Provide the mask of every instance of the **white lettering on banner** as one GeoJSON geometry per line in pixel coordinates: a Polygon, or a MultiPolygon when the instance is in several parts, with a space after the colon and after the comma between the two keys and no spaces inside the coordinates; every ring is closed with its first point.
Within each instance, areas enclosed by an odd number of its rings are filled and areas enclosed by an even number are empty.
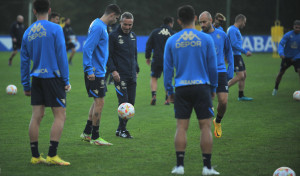
{"type": "Polygon", "coordinates": [[[267,41],[265,45],[264,52],[268,52],[269,48],[273,49],[271,50],[273,51],[277,51],[277,48],[275,44],[274,45],[274,41],[273,43],[272,40],[271,36],[269,36],[267,41]]]}
{"type": "Polygon", "coordinates": [[[258,36],[259,37],[253,37],[254,45],[254,51],[258,52],[262,52],[264,49],[264,42],[263,38],[258,36]]]}
{"type": "Polygon", "coordinates": [[[248,50],[253,51],[253,48],[250,41],[249,37],[244,37],[243,44],[242,48],[243,47],[245,49],[250,49],[248,50]]]}

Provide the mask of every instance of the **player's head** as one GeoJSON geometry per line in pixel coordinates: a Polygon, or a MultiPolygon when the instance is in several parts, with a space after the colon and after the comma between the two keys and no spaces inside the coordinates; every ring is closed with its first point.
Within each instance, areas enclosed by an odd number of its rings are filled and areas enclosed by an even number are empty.
{"type": "Polygon", "coordinates": [[[17,18],[17,22],[19,23],[23,23],[24,21],[24,17],[22,15],[18,15],[17,18]]]}
{"type": "Polygon", "coordinates": [[[124,33],[129,33],[131,30],[133,26],[134,17],[133,16],[130,12],[124,12],[121,16],[120,20],[121,28],[124,33]]]}
{"type": "Polygon", "coordinates": [[[60,18],[60,14],[56,12],[51,12],[50,17],[50,21],[54,23],[59,24],[60,18]]]}
{"type": "Polygon", "coordinates": [[[71,23],[71,19],[70,18],[66,18],[65,21],[65,25],[70,25],[71,23]]]}
{"type": "Polygon", "coordinates": [[[235,19],[235,23],[238,27],[239,28],[241,29],[245,27],[246,23],[246,17],[242,14],[240,14],[236,16],[235,19]]]}
{"type": "Polygon", "coordinates": [[[213,28],[212,25],[212,18],[211,14],[207,11],[205,11],[201,13],[199,17],[199,23],[203,31],[203,32],[207,33],[213,28]]]}
{"type": "Polygon", "coordinates": [[[107,6],[104,13],[104,16],[106,16],[108,20],[107,22],[109,26],[110,25],[115,24],[120,16],[121,12],[121,10],[118,5],[114,4],[111,4],[107,6]]]}
{"type": "Polygon", "coordinates": [[[295,20],[294,22],[294,26],[293,27],[294,31],[296,34],[300,33],[300,20],[295,20]]]}
{"type": "Polygon", "coordinates": [[[215,27],[219,27],[223,25],[223,24],[226,20],[226,18],[223,14],[219,13],[216,13],[215,17],[214,18],[214,25],[215,27]]]}
{"type": "Polygon", "coordinates": [[[163,23],[164,25],[168,25],[172,28],[174,24],[174,18],[169,16],[168,16],[163,19],[163,23]]]}
{"type": "Polygon", "coordinates": [[[197,17],[196,17],[194,8],[190,5],[185,5],[180,7],[179,7],[177,11],[178,20],[177,21],[182,27],[194,24],[197,17]]]}
{"type": "Polygon", "coordinates": [[[47,14],[51,11],[50,6],[50,1],[48,0],[34,0],[33,4],[33,8],[34,14],[38,14],[40,15],[47,14]]]}

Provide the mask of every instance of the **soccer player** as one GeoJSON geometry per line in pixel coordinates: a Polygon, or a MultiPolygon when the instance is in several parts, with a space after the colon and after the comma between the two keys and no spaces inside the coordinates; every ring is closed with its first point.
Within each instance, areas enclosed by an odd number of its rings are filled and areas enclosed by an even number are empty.
{"type": "Polygon", "coordinates": [[[272,93],[274,97],[277,93],[280,82],[286,70],[292,65],[294,66],[295,72],[298,72],[300,79],[300,20],[295,20],[294,23],[293,30],[286,33],[281,40],[278,47],[278,52],[280,57],[282,58],[280,70],[276,78],[275,87],[272,93]]]}
{"type": "Polygon", "coordinates": [[[99,136],[99,129],[101,117],[101,113],[104,105],[105,90],[106,90],[104,79],[106,71],[106,66],[109,54],[108,50],[109,44],[109,37],[107,31],[107,26],[116,23],[120,15],[121,11],[119,7],[115,3],[107,6],[105,11],[102,17],[94,20],[91,24],[88,31],[88,35],[85,43],[83,47],[83,60],[84,76],[86,88],[89,97],[95,98],[90,108],[88,119],[85,128],[83,132],[80,136],[82,140],[88,141],[92,144],[97,145],[113,145],[99,136]]]}
{"type": "Polygon", "coordinates": [[[22,15],[18,15],[17,17],[17,21],[12,24],[10,29],[10,33],[12,40],[13,52],[12,52],[8,62],[9,67],[10,66],[12,65],[12,61],[15,55],[17,54],[18,50],[19,49],[21,48],[22,38],[25,31],[25,27],[23,23],[24,21],[24,17],[22,15]]]}
{"type": "Polygon", "coordinates": [[[50,21],[54,23],[59,24],[60,20],[60,14],[56,12],[51,12],[50,17],[50,21]]]}
{"type": "MultiPolygon", "coordinates": [[[[145,51],[146,62],[149,66],[150,64],[151,63],[151,76],[150,83],[152,94],[151,105],[155,105],[156,103],[157,79],[161,76],[163,69],[163,57],[165,44],[167,40],[170,36],[174,34],[172,30],[174,22],[174,18],[170,17],[165,17],[163,21],[164,23],[161,27],[154,29],[151,33],[146,44],[146,53],[145,51]],[[153,49],[153,57],[152,63],[151,60],[151,55],[153,49]]],[[[169,105],[168,96],[166,91],[165,105],[169,105]]]]}
{"type": "Polygon", "coordinates": [[[244,92],[246,76],[246,69],[241,53],[245,54],[247,56],[251,56],[252,54],[251,52],[246,50],[242,48],[242,36],[239,30],[244,28],[246,23],[246,18],[244,15],[240,14],[235,17],[235,21],[234,25],[230,26],[227,31],[227,34],[231,42],[233,52],[234,56],[234,71],[236,72],[236,76],[228,82],[228,86],[230,87],[238,82],[239,90],[238,100],[241,101],[249,101],[253,100],[253,98],[244,96],[244,92]]]}
{"type": "Polygon", "coordinates": [[[223,14],[219,13],[216,13],[215,18],[214,16],[214,21],[213,26],[217,29],[224,31],[224,28],[223,30],[222,26],[226,20],[226,18],[223,14]]]}
{"type": "MultiPolygon", "coordinates": [[[[139,68],[137,60],[137,43],[135,34],[132,30],[134,19],[133,15],[129,12],[124,12],[121,16],[120,21],[120,25],[117,29],[109,35],[109,54],[108,69],[112,74],[114,80],[116,92],[118,99],[119,105],[125,102],[131,103],[133,106],[135,103],[137,80],[137,75],[139,71],[139,68]]],[[[115,134],[117,137],[128,138],[133,138],[129,132],[126,127],[128,120],[119,117],[119,124],[115,134]]]]}
{"type": "Polygon", "coordinates": [[[65,25],[63,29],[65,37],[66,46],[66,50],[68,51],[71,50],[71,53],[69,57],[69,61],[68,61],[71,66],[72,64],[72,59],[76,51],[75,47],[76,37],[71,26],[71,22],[70,18],[66,18],[65,23],[65,25]]]}
{"type": "Polygon", "coordinates": [[[177,120],[177,127],[175,137],[175,146],[177,161],[177,165],[173,169],[171,173],[176,174],[184,174],[184,160],[185,150],[187,143],[187,137],[186,135],[189,124],[191,113],[193,109],[195,110],[201,133],[200,145],[202,152],[204,166],[202,172],[203,175],[207,175],[220,174],[211,167],[211,158],[213,141],[211,131],[211,119],[214,115],[212,101],[212,97],[214,97],[218,83],[217,62],[215,47],[212,38],[208,35],[195,29],[195,23],[197,19],[193,6],[186,5],[178,8],[177,12],[178,16],[178,23],[183,29],[169,38],[166,43],[164,55],[164,84],[169,96],[170,102],[174,102],[175,117],[177,120]],[[175,81],[175,96],[173,90],[172,81],[174,73],[174,67],[176,72],[175,81]]]}
{"type": "Polygon", "coordinates": [[[32,116],[29,126],[30,145],[32,154],[31,164],[45,163],[57,165],[70,165],[70,163],[63,160],[57,155],[57,150],[59,142],[63,129],[66,118],[66,93],[65,91],[70,89],[69,76],[69,72],[64,37],[62,29],[59,25],[48,21],[48,13],[51,12],[49,0],[35,0],[33,3],[33,12],[38,20],[25,31],[23,38],[21,50],[21,79],[24,90],[25,96],[31,96],[32,116]],[[46,159],[41,156],[38,149],[38,140],[40,124],[43,118],[45,111],[45,107],[51,107],[54,117],[54,122],[53,122],[50,134],[50,145],[48,155],[46,159]],[[33,64],[31,72],[30,71],[31,60],[33,64]],[[32,77],[32,84],[30,84],[30,77],[32,77]]]}
{"type": "Polygon", "coordinates": [[[233,60],[233,55],[230,42],[228,37],[227,37],[226,33],[221,30],[214,28],[212,24],[212,18],[210,12],[205,11],[199,15],[199,23],[203,31],[211,36],[214,42],[217,56],[218,74],[218,86],[216,90],[218,99],[217,114],[216,118],[213,120],[214,128],[215,126],[214,134],[216,138],[220,138],[222,136],[221,121],[226,111],[228,99],[228,85],[227,80],[232,79],[234,73],[233,60]],[[226,71],[226,65],[224,60],[224,56],[228,63],[228,68],[226,71]]]}

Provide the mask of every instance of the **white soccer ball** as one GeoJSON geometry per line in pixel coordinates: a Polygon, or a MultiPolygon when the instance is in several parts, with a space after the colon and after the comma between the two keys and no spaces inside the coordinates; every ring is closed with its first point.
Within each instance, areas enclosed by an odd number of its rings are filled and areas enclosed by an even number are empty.
{"type": "Polygon", "coordinates": [[[276,170],[273,174],[273,176],[296,176],[295,172],[290,168],[288,167],[281,167],[277,169],[276,170]]]}
{"type": "Polygon", "coordinates": [[[6,89],[6,93],[10,95],[15,95],[17,92],[17,87],[14,85],[8,85],[6,89]]]}
{"type": "Polygon", "coordinates": [[[293,94],[293,99],[299,101],[300,101],[300,91],[295,91],[293,94]]]}
{"type": "Polygon", "coordinates": [[[118,110],[118,116],[119,114],[120,118],[125,119],[130,119],[134,116],[135,112],[134,106],[132,104],[128,103],[123,103],[119,105],[118,110]]]}

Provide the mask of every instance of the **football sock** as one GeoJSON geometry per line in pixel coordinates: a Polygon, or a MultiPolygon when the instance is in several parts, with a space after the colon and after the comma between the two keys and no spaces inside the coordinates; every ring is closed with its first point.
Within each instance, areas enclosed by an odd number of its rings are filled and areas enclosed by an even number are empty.
{"type": "Polygon", "coordinates": [[[207,167],[209,169],[211,169],[211,154],[202,154],[203,161],[203,165],[207,167]]]}
{"type": "Polygon", "coordinates": [[[40,155],[38,151],[38,142],[31,142],[30,144],[32,155],[32,157],[34,157],[38,158],[40,155]]]}
{"type": "Polygon", "coordinates": [[[278,90],[279,84],[280,83],[275,83],[275,89],[278,90]]]}
{"type": "Polygon", "coordinates": [[[152,91],[152,97],[156,96],[156,91],[152,91]]]}
{"type": "Polygon", "coordinates": [[[84,131],[85,134],[91,134],[92,128],[92,121],[88,120],[87,121],[84,131]]]}
{"type": "Polygon", "coordinates": [[[57,152],[58,143],[60,142],[54,141],[50,141],[49,152],[48,151],[48,156],[52,157],[56,156],[57,152]]]}
{"type": "Polygon", "coordinates": [[[244,96],[244,92],[243,91],[239,91],[239,98],[243,97],[244,96]]]}
{"type": "Polygon", "coordinates": [[[165,100],[168,100],[168,95],[166,93],[166,97],[165,100]]]}
{"type": "Polygon", "coordinates": [[[220,116],[219,114],[217,114],[216,121],[217,123],[221,123],[221,121],[223,117],[224,116],[220,116]]]}
{"type": "Polygon", "coordinates": [[[92,126],[92,139],[94,140],[99,138],[99,126],[92,126]]]}
{"type": "Polygon", "coordinates": [[[185,152],[183,151],[176,151],[177,164],[177,168],[179,166],[184,166],[184,158],[185,152]]]}

